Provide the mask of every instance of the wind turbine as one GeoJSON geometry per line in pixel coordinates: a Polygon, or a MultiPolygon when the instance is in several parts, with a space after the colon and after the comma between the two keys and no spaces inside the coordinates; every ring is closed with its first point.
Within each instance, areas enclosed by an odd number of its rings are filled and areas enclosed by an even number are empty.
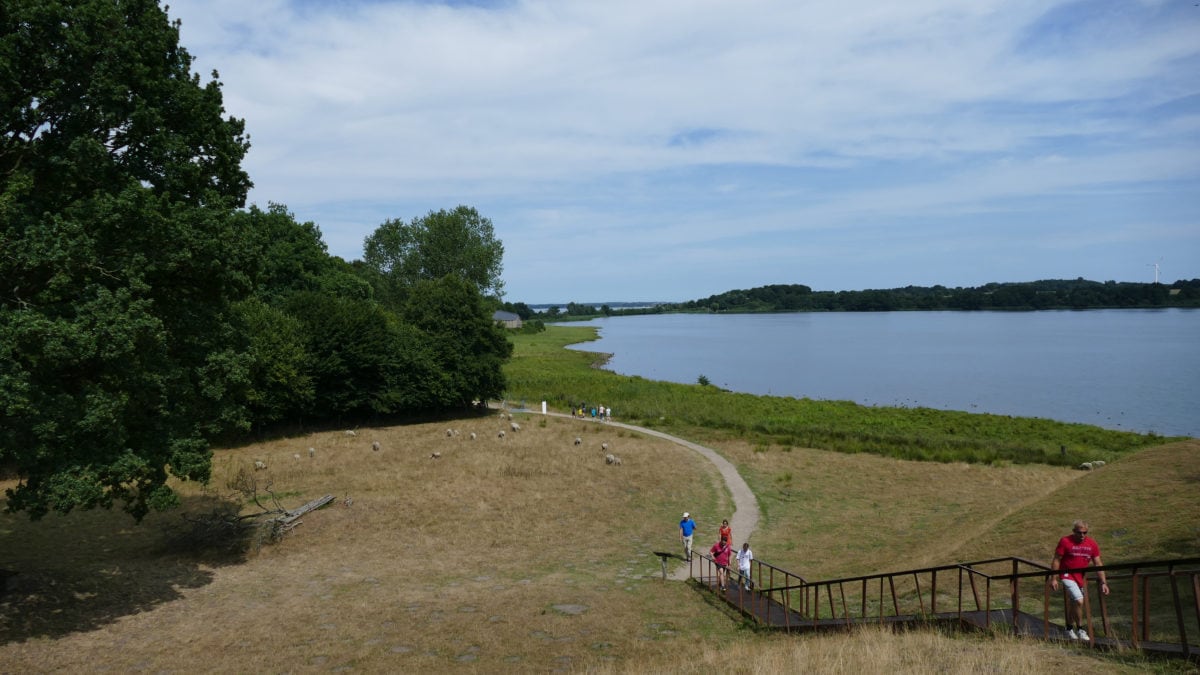
{"type": "Polygon", "coordinates": [[[1151,264],[1146,265],[1154,267],[1155,275],[1154,282],[1156,285],[1159,284],[1159,280],[1160,264],[1163,258],[1160,258],[1159,261],[1151,264]]]}

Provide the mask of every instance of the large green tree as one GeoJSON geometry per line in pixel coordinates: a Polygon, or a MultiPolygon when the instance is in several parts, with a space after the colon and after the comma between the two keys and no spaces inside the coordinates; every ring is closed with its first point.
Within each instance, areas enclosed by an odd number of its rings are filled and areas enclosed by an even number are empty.
{"type": "Polygon", "coordinates": [[[435,392],[438,404],[445,407],[468,406],[474,401],[500,397],[507,388],[501,365],[511,356],[513,348],[504,331],[492,318],[485,299],[471,283],[451,274],[436,280],[421,281],[415,288],[402,312],[401,318],[427,335],[429,348],[435,356],[438,379],[435,392]]]}
{"type": "Polygon", "coordinates": [[[246,222],[230,215],[243,204],[251,182],[240,165],[248,146],[242,121],[226,117],[217,75],[205,85],[191,71],[192,58],[178,43],[178,25],[152,0],[5,0],[0,5],[0,462],[17,472],[19,484],[7,491],[8,507],[34,516],[119,503],[136,518],[176,503],[167,476],[206,480],[212,463],[207,439],[230,428],[245,427],[250,357],[232,318],[231,303],[249,294],[256,265],[246,241],[246,222]]]}
{"type": "Polygon", "coordinates": [[[364,263],[370,272],[379,300],[393,310],[401,309],[418,283],[454,275],[471,284],[483,295],[498,298],[503,294],[502,268],[503,245],[495,236],[493,223],[471,207],[459,206],[450,211],[442,210],[430,213],[409,223],[399,219],[386,221],[364,242],[364,263]]]}

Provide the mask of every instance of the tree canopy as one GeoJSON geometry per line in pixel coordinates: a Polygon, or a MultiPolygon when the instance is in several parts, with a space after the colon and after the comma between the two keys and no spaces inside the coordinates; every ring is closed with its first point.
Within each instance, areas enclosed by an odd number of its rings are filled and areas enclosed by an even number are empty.
{"type": "Polygon", "coordinates": [[[211,460],[205,436],[247,424],[233,393],[246,385],[248,359],[231,324],[231,303],[251,291],[250,267],[243,251],[246,232],[229,213],[243,204],[251,182],[239,165],[248,147],[241,120],[225,117],[218,80],[203,85],[190,71],[191,57],[178,43],[178,28],[152,0],[62,2],[7,0],[0,13],[0,275],[0,460],[16,467],[22,481],[8,493],[9,507],[40,515],[50,510],[112,505],[115,498],[135,517],[172,504],[175,496],[165,485],[168,472],[184,479],[207,479],[211,460]]]}
{"type": "Polygon", "coordinates": [[[329,254],[317,224],[299,221],[281,204],[244,208],[251,181],[240,165],[249,145],[242,121],[225,115],[218,75],[205,84],[190,71],[192,59],[178,43],[179,26],[152,0],[10,0],[0,5],[0,472],[17,475],[17,485],[6,491],[8,509],[38,518],[48,513],[119,505],[136,519],[178,503],[168,479],[208,480],[213,444],[275,425],[350,423],[392,415],[436,413],[502,394],[506,386],[501,366],[513,348],[491,318],[504,252],[490,221],[470,207],[434,212],[411,223],[389,222],[371,239],[368,262],[348,262],[329,254]]]}
{"type": "Polygon", "coordinates": [[[422,281],[434,281],[453,274],[474,286],[481,295],[499,298],[503,293],[502,268],[503,245],[495,236],[493,223],[471,207],[459,206],[450,211],[440,210],[406,223],[402,219],[387,220],[364,241],[364,263],[373,275],[378,298],[388,306],[397,309],[403,307],[416,285],[422,281]]]}

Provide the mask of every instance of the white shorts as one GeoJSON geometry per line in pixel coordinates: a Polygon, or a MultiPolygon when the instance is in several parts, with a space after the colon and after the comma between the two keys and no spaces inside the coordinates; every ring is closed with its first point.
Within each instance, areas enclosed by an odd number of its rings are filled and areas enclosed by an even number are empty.
{"type": "Polygon", "coordinates": [[[1064,578],[1061,580],[1064,587],[1070,595],[1074,602],[1078,603],[1082,603],[1083,599],[1083,593],[1079,585],[1075,580],[1068,578],[1064,578]]]}

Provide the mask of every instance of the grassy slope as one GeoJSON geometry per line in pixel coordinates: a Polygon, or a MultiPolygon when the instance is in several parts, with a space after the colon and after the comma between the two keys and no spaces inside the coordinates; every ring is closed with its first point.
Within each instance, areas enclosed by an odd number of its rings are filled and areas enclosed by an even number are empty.
{"type": "MultiPolygon", "coordinates": [[[[110,512],[52,516],[37,525],[12,515],[0,516],[0,567],[20,571],[0,604],[0,670],[18,672],[143,669],[223,671],[448,669],[518,671],[594,667],[625,671],[695,672],[712,668],[767,672],[813,667],[830,672],[1061,672],[1068,669],[1119,673],[1124,666],[1053,645],[876,634],[791,640],[745,632],[705,596],[681,584],[663,584],[651,551],[675,546],[677,513],[684,507],[712,520],[730,508],[711,468],[673,444],[600,425],[530,416],[502,442],[495,434],[508,423],[492,417],[360,431],[357,438],[327,432],[218,452],[209,491],[183,485],[188,507],[202,512],[224,493],[224,479],[259,458],[289,507],[329,492],[355,501],[311,514],[284,542],[247,557],[196,556],[166,548],[159,528],[178,520],[175,514],[156,515],[140,527],[110,512]],[[604,466],[599,444],[609,441],[625,461],[621,468],[604,466]],[[580,616],[563,612],[564,605],[586,606],[580,616]],[[378,455],[368,449],[375,438],[384,444],[378,455]],[[462,432],[451,440],[443,432],[450,425],[462,432]]],[[[1198,555],[1197,441],[1136,452],[1092,474],[1039,465],[940,464],[799,448],[729,431],[697,428],[707,442],[734,461],[760,497],[766,518],[754,541],[759,558],[818,577],[1009,553],[1046,560],[1049,546],[1077,514],[1090,518],[1111,563],[1147,552],[1198,555]]],[[[615,377],[586,367],[593,357],[550,347],[542,367],[550,377],[562,362],[581,362],[584,376],[615,377]]],[[[581,378],[574,398],[590,396],[581,378]]]]}

